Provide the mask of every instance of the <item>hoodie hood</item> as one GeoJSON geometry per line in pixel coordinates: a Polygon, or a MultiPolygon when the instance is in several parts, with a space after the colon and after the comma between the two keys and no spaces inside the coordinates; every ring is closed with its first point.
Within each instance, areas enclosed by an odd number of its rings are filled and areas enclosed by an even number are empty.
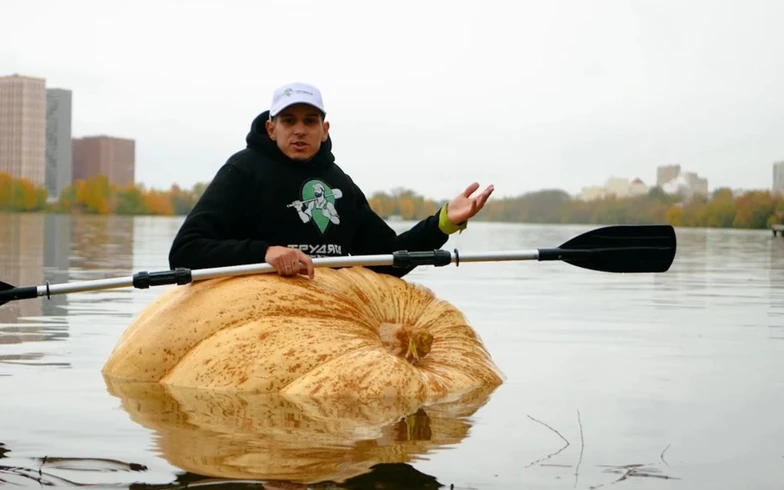
{"type": "Polygon", "coordinates": [[[274,141],[269,138],[265,127],[265,123],[269,118],[269,111],[265,111],[254,118],[246,138],[247,147],[256,151],[280,163],[291,165],[301,166],[306,165],[312,168],[329,166],[334,163],[335,159],[331,151],[332,148],[331,137],[329,134],[327,140],[321,144],[319,150],[310,161],[304,162],[292,160],[283,153],[274,141]]]}

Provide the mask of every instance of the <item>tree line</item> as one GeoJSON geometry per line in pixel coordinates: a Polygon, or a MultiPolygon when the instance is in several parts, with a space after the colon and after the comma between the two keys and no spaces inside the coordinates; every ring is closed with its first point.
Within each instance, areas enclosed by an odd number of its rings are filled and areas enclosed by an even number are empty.
{"type": "Polygon", "coordinates": [[[192,189],[183,189],[176,185],[167,190],[148,189],[142,185],[119,186],[110,182],[106,176],[100,175],[84,180],[78,180],[66,187],[55,202],[47,202],[47,190],[43,187],[36,187],[29,180],[12,178],[9,174],[0,172],[0,210],[14,212],[39,212],[128,215],[185,215],[191,210],[207,185],[203,183],[196,184],[192,189]]]}
{"type": "MultiPolygon", "coordinates": [[[[654,187],[647,194],[621,198],[611,196],[589,201],[582,201],[559,189],[548,189],[530,192],[514,197],[494,198],[487,202],[483,211],[473,219],[479,221],[579,224],[635,224],[668,223],[674,226],[762,229],[777,223],[784,223],[784,196],[765,190],[751,190],[736,194],[726,188],[717,189],[708,196],[668,194],[658,187],[654,187]]],[[[168,190],[149,189],[141,185],[119,186],[110,182],[106,176],[101,175],[75,182],[66,188],[55,202],[47,202],[47,191],[23,179],[12,179],[9,174],[0,172],[0,210],[14,212],[33,212],[181,216],[190,212],[208,184],[200,183],[187,190],[174,185],[168,190]]],[[[387,192],[377,192],[368,197],[371,208],[385,219],[420,220],[436,212],[446,201],[429,199],[408,189],[394,189],[387,192]]]]}

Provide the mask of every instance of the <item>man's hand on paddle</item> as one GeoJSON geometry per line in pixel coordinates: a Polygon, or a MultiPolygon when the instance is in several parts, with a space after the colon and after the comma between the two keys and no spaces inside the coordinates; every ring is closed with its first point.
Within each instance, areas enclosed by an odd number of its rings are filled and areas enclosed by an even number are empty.
{"type": "Polygon", "coordinates": [[[467,187],[464,191],[453,199],[447,206],[447,216],[454,224],[460,224],[474,216],[481,210],[494,189],[492,184],[479,194],[473,197],[470,196],[479,188],[479,184],[475,182],[467,187]]]}
{"type": "Polygon", "coordinates": [[[281,276],[293,276],[299,274],[309,277],[311,280],[314,276],[314,266],[311,258],[306,254],[300,250],[294,248],[282,246],[270,246],[267,250],[265,261],[273,266],[281,276]]]}

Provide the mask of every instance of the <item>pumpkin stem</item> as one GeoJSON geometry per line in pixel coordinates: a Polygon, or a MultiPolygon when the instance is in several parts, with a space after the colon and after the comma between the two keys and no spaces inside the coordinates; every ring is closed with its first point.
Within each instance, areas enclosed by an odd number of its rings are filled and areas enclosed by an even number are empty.
{"type": "Polygon", "coordinates": [[[421,407],[416,413],[405,416],[398,422],[397,431],[397,441],[429,441],[432,437],[431,421],[427,413],[421,407]]]}
{"type": "Polygon", "coordinates": [[[419,360],[429,353],[432,343],[432,334],[426,331],[422,330],[409,335],[408,348],[405,357],[408,360],[413,361],[417,361],[419,360]]]}
{"type": "Polygon", "coordinates": [[[408,361],[414,363],[422,359],[430,352],[432,344],[433,338],[432,334],[424,328],[415,329],[406,325],[385,323],[381,325],[379,333],[383,344],[395,354],[402,357],[408,361]]]}

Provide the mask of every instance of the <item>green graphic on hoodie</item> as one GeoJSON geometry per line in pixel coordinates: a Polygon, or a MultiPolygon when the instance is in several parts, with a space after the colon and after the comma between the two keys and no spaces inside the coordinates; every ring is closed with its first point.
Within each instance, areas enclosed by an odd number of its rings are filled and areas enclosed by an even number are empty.
{"type": "Polygon", "coordinates": [[[322,234],[325,232],[330,224],[339,225],[340,219],[335,207],[336,200],[342,198],[342,191],[339,189],[333,189],[321,180],[314,179],[306,182],[302,187],[301,199],[294,201],[286,206],[295,209],[303,223],[313,222],[322,234]]]}

